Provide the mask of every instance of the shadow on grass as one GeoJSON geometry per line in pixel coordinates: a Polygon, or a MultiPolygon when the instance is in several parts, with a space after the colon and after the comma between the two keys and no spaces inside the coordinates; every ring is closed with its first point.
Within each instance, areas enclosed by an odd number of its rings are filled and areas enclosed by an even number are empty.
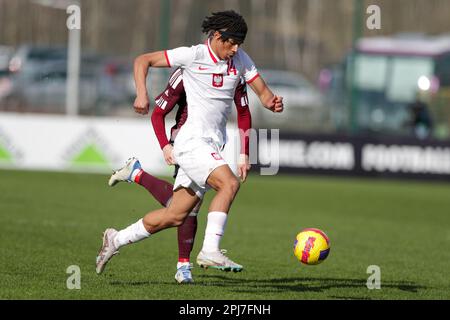
{"type": "MultiPolygon", "coordinates": [[[[198,275],[197,282],[202,282],[203,284],[212,285],[223,287],[229,287],[236,292],[248,293],[265,292],[285,292],[289,291],[294,292],[323,292],[330,289],[367,289],[366,284],[366,279],[325,278],[309,278],[303,277],[258,279],[244,278],[232,278],[222,275],[198,275]]],[[[382,281],[381,288],[395,289],[406,292],[416,293],[421,289],[427,288],[412,282],[402,281],[382,281]]],[[[332,298],[353,299],[367,299],[367,297],[363,298],[349,297],[339,297],[335,296],[332,298]]]]}
{"type": "Polygon", "coordinates": [[[149,286],[149,287],[157,285],[174,285],[175,287],[176,283],[174,279],[174,281],[127,281],[116,280],[108,282],[110,285],[117,286],[129,287],[132,286],[149,286]]]}
{"type": "MultiPolygon", "coordinates": [[[[320,278],[292,277],[260,279],[222,275],[202,274],[195,277],[195,285],[214,287],[226,288],[233,292],[240,293],[254,293],[258,294],[267,293],[278,293],[295,292],[300,293],[315,292],[320,293],[332,289],[363,289],[367,290],[366,283],[366,279],[325,278],[320,278]]],[[[412,282],[402,281],[382,281],[381,286],[382,289],[394,289],[411,293],[416,293],[421,289],[425,289],[425,286],[418,285],[412,282]]],[[[146,286],[163,285],[180,286],[174,281],[124,281],[117,280],[109,282],[111,285],[124,286],[146,286]]],[[[329,297],[335,299],[370,299],[369,297],[345,296],[338,296],[334,295],[329,297]]]]}

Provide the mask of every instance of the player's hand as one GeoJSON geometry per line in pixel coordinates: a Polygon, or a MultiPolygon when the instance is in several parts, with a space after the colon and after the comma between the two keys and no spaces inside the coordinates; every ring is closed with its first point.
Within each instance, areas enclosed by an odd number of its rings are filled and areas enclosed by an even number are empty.
{"type": "Polygon", "coordinates": [[[239,177],[240,177],[242,182],[245,182],[249,169],[250,171],[251,166],[249,160],[249,156],[245,154],[241,154],[240,157],[238,165],[238,171],[239,177]]]}
{"type": "Polygon", "coordinates": [[[135,112],[143,115],[147,114],[149,111],[149,100],[147,95],[138,95],[135,100],[134,104],[134,108],[135,112]]]}
{"type": "Polygon", "coordinates": [[[173,147],[171,144],[167,144],[163,149],[163,153],[164,157],[165,160],[168,165],[172,165],[176,164],[175,160],[173,156],[173,147]]]}
{"type": "Polygon", "coordinates": [[[271,111],[276,113],[280,113],[283,111],[284,107],[283,101],[283,97],[281,97],[276,95],[275,94],[269,102],[267,106],[271,111]]]}

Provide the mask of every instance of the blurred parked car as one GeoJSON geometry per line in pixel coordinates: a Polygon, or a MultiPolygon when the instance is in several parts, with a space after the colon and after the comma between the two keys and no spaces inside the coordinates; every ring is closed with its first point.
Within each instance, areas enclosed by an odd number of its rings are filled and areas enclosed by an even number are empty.
{"type": "MultiPolygon", "coordinates": [[[[32,112],[45,112],[64,113],[66,104],[67,66],[67,49],[63,47],[38,47],[23,45],[18,49],[9,62],[9,73],[0,82],[0,88],[4,89],[0,94],[0,108],[4,110],[32,112]]],[[[129,94],[128,79],[131,67],[128,61],[112,57],[107,57],[87,50],[83,50],[80,63],[79,92],[79,114],[89,114],[104,115],[112,113],[114,108],[126,105],[131,105],[132,101],[129,94]]]]}
{"type": "MultiPolygon", "coordinates": [[[[152,101],[155,97],[159,95],[166,87],[170,76],[175,69],[175,68],[171,69],[161,68],[153,68],[148,72],[147,83],[147,91],[149,95],[151,108],[155,105],[152,101]]],[[[136,92],[134,78],[133,69],[131,66],[130,71],[128,77],[127,86],[127,90],[130,97],[133,101],[136,97],[136,92]]]]}
{"type": "MultiPolygon", "coordinates": [[[[64,113],[65,109],[67,70],[67,64],[64,60],[57,62],[50,62],[42,63],[40,68],[25,74],[15,74],[11,77],[12,85],[12,89],[9,95],[4,99],[7,110],[16,111],[42,112],[57,113],[64,113]]],[[[80,77],[79,88],[80,92],[79,99],[80,111],[91,108],[97,102],[97,89],[96,91],[97,82],[95,74],[87,70],[81,70],[80,77]]]]}
{"type": "Polygon", "coordinates": [[[35,74],[42,68],[42,64],[48,62],[67,61],[67,50],[62,47],[49,47],[26,45],[21,45],[16,51],[12,57],[9,63],[9,70],[13,73],[24,73],[35,74]]]}
{"type": "Polygon", "coordinates": [[[320,108],[324,105],[324,101],[320,91],[313,86],[302,74],[288,71],[276,70],[263,70],[258,71],[274,93],[284,98],[284,104],[285,108],[283,113],[275,114],[263,107],[256,95],[250,87],[248,89],[249,103],[252,113],[252,121],[254,127],[271,127],[295,129],[311,114],[311,110],[320,112],[320,108]]]}
{"type": "Polygon", "coordinates": [[[107,110],[125,108],[131,108],[135,98],[134,81],[132,77],[130,82],[130,76],[133,72],[132,65],[129,60],[110,58],[106,58],[101,64],[101,68],[98,73],[98,88],[99,92],[98,94],[97,109],[106,112],[107,110]]]}

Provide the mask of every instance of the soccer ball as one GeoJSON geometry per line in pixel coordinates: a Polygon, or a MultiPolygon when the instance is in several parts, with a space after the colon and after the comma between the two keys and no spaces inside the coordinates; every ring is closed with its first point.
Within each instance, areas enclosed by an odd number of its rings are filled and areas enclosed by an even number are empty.
{"type": "Polygon", "coordinates": [[[318,229],[312,228],[307,228],[298,233],[295,240],[294,245],[294,255],[304,264],[311,265],[315,265],[320,263],[326,259],[329,253],[330,249],[330,244],[329,239],[326,234],[322,231],[318,229]]]}

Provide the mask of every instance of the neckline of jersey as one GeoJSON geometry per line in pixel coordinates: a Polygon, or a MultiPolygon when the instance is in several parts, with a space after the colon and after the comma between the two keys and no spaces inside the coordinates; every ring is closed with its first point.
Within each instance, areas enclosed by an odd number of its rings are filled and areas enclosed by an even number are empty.
{"type": "Polygon", "coordinates": [[[217,55],[215,54],[210,45],[210,39],[207,39],[205,43],[208,49],[208,51],[213,62],[217,64],[219,62],[226,62],[226,60],[223,60],[219,59],[217,55]]]}

